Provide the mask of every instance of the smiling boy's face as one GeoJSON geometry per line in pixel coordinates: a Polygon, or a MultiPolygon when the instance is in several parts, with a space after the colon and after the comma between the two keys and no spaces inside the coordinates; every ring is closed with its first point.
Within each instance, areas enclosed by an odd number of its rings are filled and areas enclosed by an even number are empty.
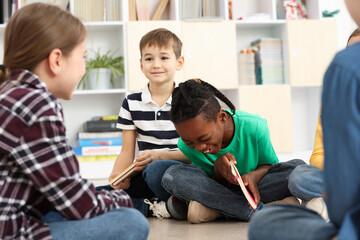
{"type": "Polygon", "coordinates": [[[173,82],[176,71],[178,71],[182,69],[184,63],[184,59],[181,55],[177,60],[174,52],[172,47],[164,47],[160,48],[157,46],[152,46],[146,45],[142,50],[142,55],[140,61],[142,71],[149,80],[154,83],[160,83],[169,81],[173,82]]]}

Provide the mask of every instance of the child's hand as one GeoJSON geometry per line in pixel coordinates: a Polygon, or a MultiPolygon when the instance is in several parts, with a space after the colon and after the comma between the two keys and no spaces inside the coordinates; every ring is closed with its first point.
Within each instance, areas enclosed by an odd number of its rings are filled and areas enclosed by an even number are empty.
{"type": "Polygon", "coordinates": [[[136,158],[135,163],[135,171],[141,171],[145,169],[147,165],[148,165],[152,162],[160,159],[159,153],[161,152],[159,151],[149,150],[145,150],[140,156],[136,158]]]}
{"type": "MultiPolygon", "coordinates": [[[[122,181],[115,186],[111,186],[115,189],[128,189],[130,186],[130,182],[131,178],[126,178],[126,179],[122,181]]],[[[111,177],[110,179],[112,179],[111,177]]]]}
{"type": "Polygon", "coordinates": [[[258,189],[257,184],[253,177],[252,172],[250,172],[241,176],[245,186],[246,186],[253,196],[254,200],[255,200],[256,204],[259,204],[260,200],[260,195],[258,189]]]}
{"type": "Polygon", "coordinates": [[[214,179],[218,181],[219,182],[223,182],[224,179],[228,182],[232,184],[237,184],[237,182],[233,175],[232,175],[230,162],[232,162],[235,164],[236,164],[236,160],[234,156],[233,155],[229,153],[225,153],[216,160],[214,164],[214,179]],[[223,180],[220,179],[222,178],[223,180]]]}

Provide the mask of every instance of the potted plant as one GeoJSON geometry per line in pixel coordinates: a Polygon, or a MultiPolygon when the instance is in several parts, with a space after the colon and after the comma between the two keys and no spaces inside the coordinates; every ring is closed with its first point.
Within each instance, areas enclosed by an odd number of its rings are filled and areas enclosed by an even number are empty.
{"type": "Polygon", "coordinates": [[[114,87],[114,78],[124,75],[124,71],[123,56],[113,57],[113,53],[109,49],[105,54],[101,54],[100,49],[95,53],[94,57],[86,60],[86,72],[79,84],[78,87],[79,89],[81,85],[84,90],[88,87],[91,89],[108,89],[114,87]]]}

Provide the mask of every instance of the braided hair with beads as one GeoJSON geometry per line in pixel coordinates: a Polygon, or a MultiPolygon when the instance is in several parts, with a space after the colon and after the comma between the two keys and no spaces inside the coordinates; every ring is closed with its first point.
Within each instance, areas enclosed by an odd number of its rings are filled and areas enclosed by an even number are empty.
{"type": "Polygon", "coordinates": [[[227,97],[212,85],[208,83],[197,78],[193,79],[190,79],[182,83],[180,83],[178,87],[173,90],[172,97],[172,105],[170,114],[171,122],[176,123],[182,122],[200,115],[205,119],[209,121],[216,121],[217,115],[221,108],[220,104],[217,99],[218,99],[225,103],[231,110],[234,115],[235,113],[235,107],[227,97]]]}

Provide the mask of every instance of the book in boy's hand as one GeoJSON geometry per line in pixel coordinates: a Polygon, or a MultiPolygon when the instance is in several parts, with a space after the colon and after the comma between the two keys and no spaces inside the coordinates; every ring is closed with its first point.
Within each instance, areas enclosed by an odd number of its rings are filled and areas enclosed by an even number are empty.
{"type": "Polygon", "coordinates": [[[242,191],[249,203],[252,208],[255,209],[257,208],[257,205],[255,201],[250,193],[245,186],[240,174],[239,173],[235,165],[231,162],[231,170],[233,175],[238,182],[242,191]]]}
{"type": "Polygon", "coordinates": [[[133,163],[129,166],[119,174],[110,181],[109,184],[114,187],[127,178],[133,176],[138,172],[134,170],[135,168],[135,163],[133,163]]]}

